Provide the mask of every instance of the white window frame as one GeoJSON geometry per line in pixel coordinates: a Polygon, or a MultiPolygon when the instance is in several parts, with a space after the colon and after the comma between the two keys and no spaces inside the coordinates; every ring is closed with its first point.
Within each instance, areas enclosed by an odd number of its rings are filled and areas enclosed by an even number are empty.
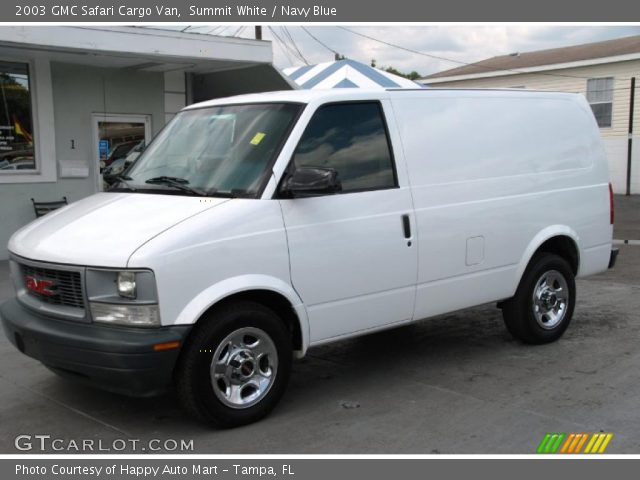
{"type": "Polygon", "coordinates": [[[34,145],[36,168],[28,171],[20,170],[0,171],[0,184],[38,183],[43,182],[56,182],[57,176],[55,138],[53,98],[51,72],[49,58],[2,57],[3,61],[28,64],[29,70],[29,77],[34,145]]]}
{"type": "Polygon", "coordinates": [[[608,126],[602,126],[598,125],[599,129],[609,129],[613,128],[613,109],[615,81],[615,77],[611,76],[606,76],[602,77],[591,77],[586,80],[586,87],[585,96],[590,106],[593,105],[611,104],[611,112],[610,121],[608,126]],[[610,101],[599,101],[595,102],[589,101],[588,94],[589,96],[589,82],[593,80],[608,80],[611,79],[611,92],[610,90],[611,97],[610,101]]]}

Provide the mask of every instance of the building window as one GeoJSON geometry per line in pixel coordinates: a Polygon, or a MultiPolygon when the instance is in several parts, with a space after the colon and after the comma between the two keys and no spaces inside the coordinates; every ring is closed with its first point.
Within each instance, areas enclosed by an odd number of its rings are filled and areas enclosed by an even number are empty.
{"type": "Polygon", "coordinates": [[[14,171],[36,170],[34,145],[29,65],[25,63],[20,63],[0,61],[0,173],[6,173],[14,171]]]}
{"type": "Polygon", "coordinates": [[[595,78],[587,80],[587,99],[591,107],[600,128],[605,127],[611,127],[612,121],[613,86],[614,80],[612,76],[605,78],[595,78]]]}

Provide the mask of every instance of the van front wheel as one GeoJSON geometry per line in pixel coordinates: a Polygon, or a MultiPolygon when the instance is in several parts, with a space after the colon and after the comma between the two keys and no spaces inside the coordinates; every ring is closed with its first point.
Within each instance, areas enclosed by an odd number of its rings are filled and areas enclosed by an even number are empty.
{"type": "Polygon", "coordinates": [[[197,418],[216,427],[227,428],[243,425],[257,421],[269,413],[276,405],[285,391],[291,369],[292,357],[291,336],[283,321],[272,311],[263,305],[251,302],[243,302],[224,306],[213,311],[196,326],[194,333],[186,345],[176,371],[176,386],[178,395],[185,409],[197,418]]]}
{"type": "Polygon", "coordinates": [[[507,329],[516,339],[529,344],[539,344],[551,342],[560,338],[569,325],[574,311],[576,290],[574,274],[568,262],[558,255],[547,253],[542,253],[537,255],[532,259],[523,276],[514,297],[502,303],[503,316],[507,329]]]}

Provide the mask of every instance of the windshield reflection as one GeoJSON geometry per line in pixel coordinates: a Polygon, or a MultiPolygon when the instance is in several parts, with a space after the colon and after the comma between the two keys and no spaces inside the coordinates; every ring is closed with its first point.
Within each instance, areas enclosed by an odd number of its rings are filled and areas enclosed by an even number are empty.
{"type": "Polygon", "coordinates": [[[151,189],[164,189],[187,195],[238,196],[253,198],[257,196],[274,158],[284,141],[301,107],[297,104],[283,103],[279,104],[256,104],[228,105],[188,110],[177,115],[164,129],[130,168],[115,186],[117,190],[126,189],[139,192],[151,189]]]}

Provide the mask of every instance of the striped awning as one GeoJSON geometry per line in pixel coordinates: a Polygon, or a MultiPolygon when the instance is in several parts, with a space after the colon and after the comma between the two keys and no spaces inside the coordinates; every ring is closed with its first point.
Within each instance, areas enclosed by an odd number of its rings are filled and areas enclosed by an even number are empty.
{"type": "Polygon", "coordinates": [[[284,73],[302,89],[360,88],[373,89],[400,88],[422,88],[423,86],[415,82],[356,61],[346,59],[337,61],[299,67],[285,68],[284,73]]]}

